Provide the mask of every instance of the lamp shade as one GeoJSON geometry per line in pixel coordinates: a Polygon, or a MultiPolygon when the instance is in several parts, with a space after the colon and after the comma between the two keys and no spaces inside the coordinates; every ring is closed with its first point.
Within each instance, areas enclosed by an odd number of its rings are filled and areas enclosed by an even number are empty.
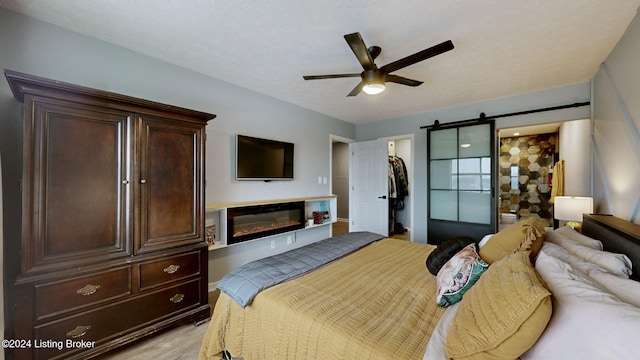
{"type": "Polygon", "coordinates": [[[554,218],[558,220],[571,221],[582,221],[584,213],[593,213],[593,200],[591,197],[557,196],[554,199],[554,218]]]}

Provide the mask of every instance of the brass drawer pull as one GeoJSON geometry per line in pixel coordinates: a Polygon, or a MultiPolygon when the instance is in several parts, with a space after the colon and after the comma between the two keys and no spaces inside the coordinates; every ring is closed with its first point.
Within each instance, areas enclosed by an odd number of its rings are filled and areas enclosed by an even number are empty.
{"type": "Polygon", "coordinates": [[[169,299],[172,302],[177,304],[177,303],[181,302],[184,298],[184,294],[177,294],[175,295],[169,299]]]}
{"type": "Polygon", "coordinates": [[[100,287],[100,285],[93,285],[89,284],[78,290],[77,289],[76,293],[84,296],[88,296],[93,294],[97,292],[97,291],[100,287]]]}
{"type": "Polygon", "coordinates": [[[84,336],[87,332],[87,331],[91,329],[91,326],[77,326],[75,329],[67,333],[67,337],[75,339],[84,336]]]}
{"type": "Polygon", "coordinates": [[[169,274],[173,274],[177,272],[180,268],[180,266],[178,265],[173,265],[173,264],[163,269],[164,272],[169,274]]]}

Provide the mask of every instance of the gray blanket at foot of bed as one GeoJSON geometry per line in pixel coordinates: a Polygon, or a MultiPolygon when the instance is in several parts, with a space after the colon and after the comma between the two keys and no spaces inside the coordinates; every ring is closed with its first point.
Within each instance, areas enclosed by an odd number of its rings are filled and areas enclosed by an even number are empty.
{"type": "Polygon", "coordinates": [[[384,238],[384,236],[368,232],[354,232],[333,237],[279,254],[248,263],[233,270],[222,278],[217,287],[224,292],[243,308],[250,304],[255,296],[262,290],[290,279],[295,278],[347,255],[371,243],[384,238]]]}

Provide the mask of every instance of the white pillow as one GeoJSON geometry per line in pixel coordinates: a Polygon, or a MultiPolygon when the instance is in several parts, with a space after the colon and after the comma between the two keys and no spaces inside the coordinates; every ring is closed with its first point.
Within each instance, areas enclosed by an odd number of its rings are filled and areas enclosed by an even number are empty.
{"type": "Polygon", "coordinates": [[[640,308],[640,282],[629,279],[621,278],[607,272],[601,271],[597,269],[592,269],[588,275],[592,279],[599,285],[612,293],[625,302],[640,308]]]}
{"type": "Polygon", "coordinates": [[[490,239],[494,234],[487,234],[482,238],[478,244],[478,249],[481,249],[490,239]]]}
{"type": "Polygon", "coordinates": [[[446,352],[446,346],[445,348],[447,334],[455,316],[460,303],[458,302],[446,308],[433,331],[430,338],[424,355],[422,360],[432,360],[437,359],[444,360],[448,359],[446,352]]]}
{"type": "Polygon", "coordinates": [[[600,266],[609,272],[617,276],[628,278],[632,273],[632,264],[630,260],[626,255],[597,250],[580,244],[573,241],[554,231],[547,231],[544,235],[544,240],[554,243],[564,248],[570,253],[584,260],[591,262],[600,266]]]}
{"type": "Polygon", "coordinates": [[[546,255],[552,256],[570,265],[575,269],[581,271],[586,277],[592,270],[599,270],[606,273],[605,269],[595,264],[588,261],[582,259],[570,253],[564,248],[554,243],[547,241],[546,240],[543,244],[541,249],[544,250],[546,255]]]}
{"type": "Polygon", "coordinates": [[[581,259],[571,254],[561,247],[555,244],[548,242],[544,242],[542,249],[546,255],[552,256],[570,265],[574,269],[578,270],[588,277],[595,284],[608,291],[623,301],[640,308],[640,282],[629,279],[622,278],[609,273],[604,269],[597,265],[581,259]]]}
{"type": "Polygon", "coordinates": [[[591,238],[580,233],[571,227],[569,226],[564,226],[553,231],[560,234],[569,239],[579,243],[582,245],[598,250],[603,250],[603,246],[601,241],[591,238]]]}
{"type": "Polygon", "coordinates": [[[622,301],[615,296],[597,287],[583,275],[568,264],[547,254],[541,249],[535,267],[552,292],[553,310],[552,317],[545,331],[535,345],[520,358],[525,359],[635,359],[640,353],[640,341],[636,341],[632,334],[640,334],[640,309],[622,301]]]}

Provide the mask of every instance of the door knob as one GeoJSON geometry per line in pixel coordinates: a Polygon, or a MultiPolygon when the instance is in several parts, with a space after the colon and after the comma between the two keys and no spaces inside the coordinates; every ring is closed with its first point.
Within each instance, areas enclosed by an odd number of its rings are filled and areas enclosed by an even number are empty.
{"type": "Polygon", "coordinates": [[[377,198],[383,199],[387,199],[387,196],[385,195],[381,196],[380,196],[377,198]]]}

